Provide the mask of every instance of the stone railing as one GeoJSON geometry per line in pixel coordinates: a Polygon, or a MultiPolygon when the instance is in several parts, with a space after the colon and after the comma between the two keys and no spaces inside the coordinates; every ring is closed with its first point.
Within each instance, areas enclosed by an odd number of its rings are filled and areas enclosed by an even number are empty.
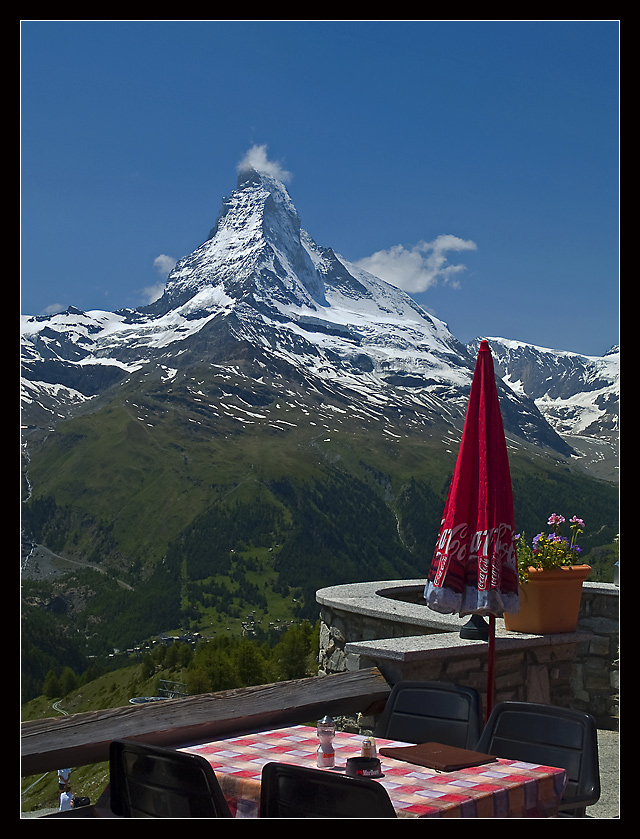
{"type": "MultiPolygon", "coordinates": [[[[327,588],[317,592],[321,621],[319,663],[319,674],[326,674],[377,666],[389,683],[409,679],[445,681],[468,685],[477,689],[486,703],[488,644],[482,641],[460,639],[459,631],[468,619],[435,613],[424,605],[422,580],[359,583],[327,588]]],[[[502,619],[496,619],[494,701],[513,699],[541,702],[588,711],[594,715],[601,727],[616,727],[618,714],[619,588],[614,584],[584,583],[579,628],[573,633],[539,636],[505,631],[502,619]]]]}

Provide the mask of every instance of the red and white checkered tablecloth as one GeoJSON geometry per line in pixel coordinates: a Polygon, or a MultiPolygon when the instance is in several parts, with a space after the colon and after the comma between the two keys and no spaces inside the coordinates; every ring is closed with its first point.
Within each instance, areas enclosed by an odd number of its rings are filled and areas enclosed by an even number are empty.
{"type": "MultiPolygon", "coordinates": [[[[492,763],[451,772],[440,772],[381,756],[383,777],[376,781],[385,787],[399,817],[472,818],[500,818],[543,817],[555,815],[566,784],[565,769],[500,759],[492,763]]],[[[268,762],[282,762],[315,768],[318,740],[315,727],[294,726],[188,747],[182,750],[204,756],[213,767],[233,814],[244,814],[247,807],[250,815],[258,815],[262,766],[268,762]]],[[[347,758],[360,755],[363,736],[337,731],[334,741],[336,757],[335,768],[322,771],[344,772],[347,758]]],[[[376,739],[377,747],[407,745],[396,741],[376,739]]]]}

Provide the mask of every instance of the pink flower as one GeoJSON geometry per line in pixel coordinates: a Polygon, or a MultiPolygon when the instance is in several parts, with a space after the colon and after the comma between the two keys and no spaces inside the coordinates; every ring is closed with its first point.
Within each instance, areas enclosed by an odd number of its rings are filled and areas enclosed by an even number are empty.
{"type": "Polygon", "coordinates": [[[563,523],[564,523],[565,519],[562,515],[557,514],[553,513],[550,517],[548,521],[548,525],[555,527],[557,527],[563,523]]]}

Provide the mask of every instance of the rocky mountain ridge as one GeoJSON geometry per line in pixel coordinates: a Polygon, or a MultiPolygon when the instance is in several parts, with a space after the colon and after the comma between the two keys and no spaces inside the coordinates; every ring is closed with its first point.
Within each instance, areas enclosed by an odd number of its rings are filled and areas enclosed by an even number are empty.
{"type": "MultiPolygon", "coordinates": [[[[489,338],[496,372],[512,390],[532,400],[545,418],[561,437],[569,443],[591,473],[612,480],[617,480],[620,388],[620,346],[614,346],[603,357],[593,357],[571,352],[548,349],[505,338],[489,338]]],[[[469,350],[476,352],[479,345],[479,339],[469,344],[469,350]]]]}
{"type": "MultiPolygon", "coordinates": [[[[214,226],[204,244],[178,262],[168,278],[164,294],[152,305],[134,310],[81,312],[73,308],[49,318],[22,316],[23,425],[31,428],[25,439],[94,404],[123,383],[139,375],[155,375],[168,382],[188,363],[199,362],[225,366],[239,360],[250,363],[255,382],[273,375],[301,377],[310,389],[322,391],[338,400],[343,409],[376,404],[390,416],[399,412],[416,423],[433,422],[459,428],[463,419],[475,358],[475,348],[463,346],[440,320],[431,316],[405,293],[344,260],[330,248],[319,247],[303,228],[284,184],[252,169],[239,174],[237,188],[224,203],[214,226]]],[[[515,374],[504,367],[503,339],[495,339],[499,352],[500,374],[508,386],[500,386],[505,428],[517,439],[570,456],[572,447],[563,437],[564,427],[549,423],[540,406],[547,407],[541,392],[513,386],[515,374]]]]}

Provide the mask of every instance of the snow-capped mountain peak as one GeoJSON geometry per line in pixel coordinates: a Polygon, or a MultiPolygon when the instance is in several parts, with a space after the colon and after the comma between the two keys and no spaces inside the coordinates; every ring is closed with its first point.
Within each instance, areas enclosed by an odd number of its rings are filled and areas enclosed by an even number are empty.
{"type": "Polygon", "coordinates": [[[449,380],[452,376],[458,384],[469,383],[468,358],[460,371],[455,369],[465,352],[443,323],[429,316],[407,294],[342,259],[329,248],[320,248],[301,226],[299,216],[283,183],[252,169],[239,174],[237,189],[225,201],[208,239],[192,253],[179,261],[168,278],[164,295],[145,311],[165,316],[173,310],[192,318],[207,311],[219,313],[221,308],[232,308],[247,328],[260,333],[266,341],[276,325],[293,337],[315,344],[314,350],[335,352],[345,360],[358,356],[361,365],[364,350],[368,357],[367,366],[386,375],[400,364],[403,372],[449,380]],[[442,357],[456,360],[453,367],[445,360],[443,371],[442,357]]]}
{"type": "MultiPolygon", "coordinates": [[[[532,400],[549,423],[583,457],[588,457],[603,465],[591,470],[609,478],[616,472],[618,453],[620,373],[620,346],[614,346],[602,357],[587,356],[569,351],[560,351],[503,338],[489,338],[496,372],[513,391],[532,400]]],[[[479,338],[469,346],[474,350],[479,344],[479,338]]]]}
{"type": "Polygon", "coordinates": [[[159,311],[175,308],[204,287],[212,285],[222,288],[228,297],[238,301],[250,300],[267,308],[280,305],[305,306],[311,308],[325,304],[322,279],[301,242],[300,218],[283,183],[249,168],[239,175],[237,189],[224,201],[217,220],[206,241],[194,251],[180,260],[169,275],[164,295],[150,310],[159,311]]]}
{"type": "MultiPolygon", "coordinates": [[[[240,173],[235,191],[226,199],[206,241],[179,261],[169,276],[162,296],[152,305],[135,310],[80,312],[74,309],[48,318],[23,316],[23,414],[26,424],[49,426],[141,370],[179,371],[189,364],[229,365],[240,354],[256,379],[262,381],[270,369],[274,385],[284,371],[301,385],[347,406],[378,404],[391,415],[411,418],[415,428],[430,423],[449,424],[458,431],[463,420],[476,357],[451,334],[445,323],[431,316],[402,291],[348,262],[329,247],[320,247],[305,230],[284,184],[251,168],[240,173]]],[[[517,438],[570,454],[570,449],[545,421],[528,394],[523,398],[500,382],[505,427],[517,438]]]]}

